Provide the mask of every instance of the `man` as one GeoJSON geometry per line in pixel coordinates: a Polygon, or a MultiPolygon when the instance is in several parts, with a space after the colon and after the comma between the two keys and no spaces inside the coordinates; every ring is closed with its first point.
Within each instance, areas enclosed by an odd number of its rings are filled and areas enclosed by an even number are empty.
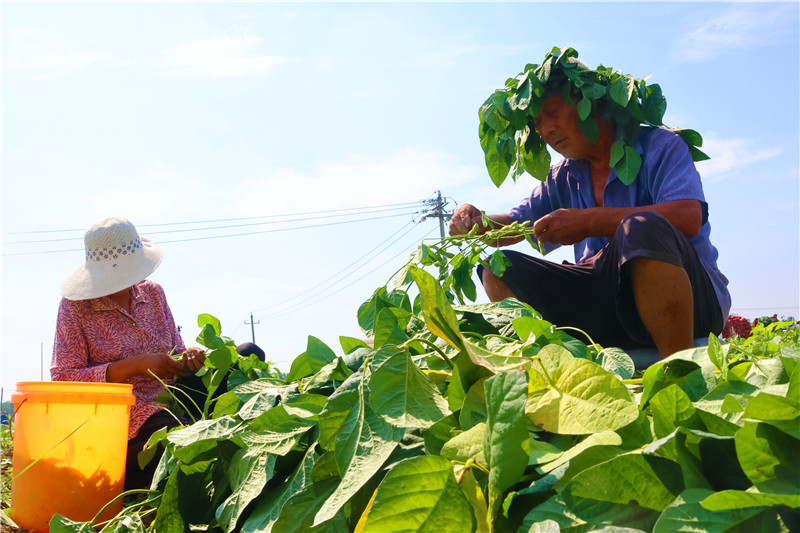
{"type": "MultiPolygon", "coordinates": [[[[623,184],[610,164],[611,145],[619,138],[616,125],[601,112],[592,112],[600,130],[593,143],[579,129],[579,114],[574,102],[564,101],[564,90],[548,88],[540,112],[534,116],[535,129],[545,143],[566,158],[551,167],[546,180],[508,214],[498,214],[487,217],[498,225],[530,220],[535,238],[551,250],[558,245],[574,245],[576,265],[557,264],[511,251],[504,252],[512,263],[500,278],[487,269],[478,269],[485,291],[493,302],[512,296],[529,304],[553,324],[581,328],[601,345],[628,348],[655,345],[662,358],[693,346],[693,338],[720,333],[731,305],[726,280],[716,267],[717,250],[710,244],[707,203],[687,145],[678,134],[664,128],[642,127],[631,143],[643,159],[637,178],[629,185],[623,184]]],[[[466,203],[455,210],[450,223],[450,235],[466,234],[477,223],[479,235],[489,229],[481,221],[482,211],[466,203]]],[[[498,243],[506,245],[521,241],[522,237],[498,243]]]]}

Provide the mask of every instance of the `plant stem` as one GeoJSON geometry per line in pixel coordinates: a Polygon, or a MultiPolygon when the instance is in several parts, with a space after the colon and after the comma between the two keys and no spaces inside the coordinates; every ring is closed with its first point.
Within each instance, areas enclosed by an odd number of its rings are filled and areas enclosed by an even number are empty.
{"type": "Polygon", "coordinates": [[[426,339],[420,338],[412,338],[407,341],[400,346],[404,349],[410,342],[418,341],[429,346],[435,350],[447,364],[453,370],[454,366],[450,359],[432,342],[426,339]]]}

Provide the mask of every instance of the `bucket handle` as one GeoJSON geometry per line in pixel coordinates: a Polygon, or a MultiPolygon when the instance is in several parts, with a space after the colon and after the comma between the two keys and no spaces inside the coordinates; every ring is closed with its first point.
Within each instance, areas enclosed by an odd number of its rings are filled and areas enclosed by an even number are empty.
{"type": "MultiPolygon", "coordinates": [[[[68,434],[55,444],[40,457],[29,463],[24,469],[11,479],[12,482],[23,474],[37,463],[45,456],[50,453],[50,452],[68,439],[73,435],[87,423],[89,422],[90,418],[87,418],[68,434]]],[[[21,406],[24,401],[20,403],[20,407],[21,406]]]]}
{"type": "Polygon", "coordinates": [[[28,399],[26,396],[19,405],[19,407],[14,407],[14,411],[9,419],[9,422],[13,422],[16,416],[16,415],[21,408],[28,399]]]}

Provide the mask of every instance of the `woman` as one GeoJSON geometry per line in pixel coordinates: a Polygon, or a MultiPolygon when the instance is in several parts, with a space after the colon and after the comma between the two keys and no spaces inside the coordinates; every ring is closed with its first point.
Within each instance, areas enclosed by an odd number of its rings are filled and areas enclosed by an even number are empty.
{"type": "Polygon", "coordinates": [[[107,218],[92,225],[84,235],[86,261],[64,280],[60,289],[63,298],[59,308],[51,373],[53,381],[82,381],[132,384],[136,402],[131,410],[125,484],[125,489],[148,487],[158,461],[152,459],[143,470],[138,465],[137,455],[155,431],[164,427],[175,427],[181,424],[156,399],[165,389],[160,380],[170,384],[178,376],[192,375],[203,366],[205,358],[203,349],[196,347],[186,348],[176,327],[163,290],[157,283],[146,279],[160,264],[162,256],[160,248],[139,235],[133,224],[124,218],[107,218]],[[183,354],[179,361],[170,354],[183,354]]]}

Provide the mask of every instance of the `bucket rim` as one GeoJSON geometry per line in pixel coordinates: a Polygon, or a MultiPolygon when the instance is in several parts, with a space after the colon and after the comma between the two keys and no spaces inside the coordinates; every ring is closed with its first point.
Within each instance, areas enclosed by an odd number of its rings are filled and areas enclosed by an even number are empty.
{"type": "Polygon", "coordinates": [[[58,381],[30,381],[26,382],[17,382],[17,390],[11,394],[11,400],[16,406],[26,401],[34,403],[86,403],[135,405],[135,397],[132,393],[133,385],[127,384],[91,382],[58,381]]]}

